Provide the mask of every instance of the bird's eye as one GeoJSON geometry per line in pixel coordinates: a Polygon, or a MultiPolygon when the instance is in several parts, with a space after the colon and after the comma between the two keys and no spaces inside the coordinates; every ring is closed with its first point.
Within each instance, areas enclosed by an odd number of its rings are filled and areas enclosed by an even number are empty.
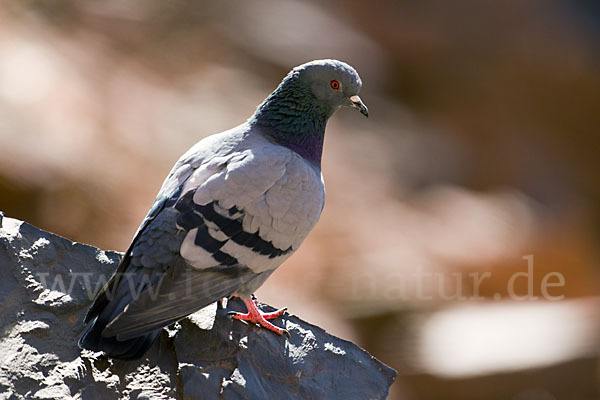
{"type": "Polygon", "coordinates": [[[338,90],[340,87],[340,83],[336,80],[332,80],[330,83],[331,88],[335,90],[338,90]]]}

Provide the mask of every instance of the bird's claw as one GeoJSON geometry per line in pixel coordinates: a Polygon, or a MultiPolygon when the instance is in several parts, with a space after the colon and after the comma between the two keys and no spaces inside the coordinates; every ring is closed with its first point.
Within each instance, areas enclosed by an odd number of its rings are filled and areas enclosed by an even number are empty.
{"type": "Polygon", "coordinates": [[[268,320],[276,318],[282,315],[286,312],[287,308],[283,308],[272,312],[264,313],[258,309],[256,297],[252,299],[242,299],[246,305],[248,311],[247,313],[243,313],[232,311],[228,312],[228,315],[234,319],[241,320],[250,323],[258,324],[263,327],[280,335],[284,334],[290,339],[290,334],[286,329],[280,328],[272,324],[268,320]]]}

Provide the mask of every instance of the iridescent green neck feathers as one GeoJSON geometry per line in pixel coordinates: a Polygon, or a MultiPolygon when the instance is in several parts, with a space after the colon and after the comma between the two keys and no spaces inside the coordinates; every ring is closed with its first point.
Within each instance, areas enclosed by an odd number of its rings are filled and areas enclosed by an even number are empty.
{"type": "Polygon", "coordinates": [[[321,161],[325,129],[328,118],[332,115],[334,110],[318,101],[307,84],[299,79],[295,74],[291,73],[283,81],[276,90],[267,97],[250,119],[248,123],[257,125],[276,142],[293,150],[310,162],[319,166],[321,161]]]}

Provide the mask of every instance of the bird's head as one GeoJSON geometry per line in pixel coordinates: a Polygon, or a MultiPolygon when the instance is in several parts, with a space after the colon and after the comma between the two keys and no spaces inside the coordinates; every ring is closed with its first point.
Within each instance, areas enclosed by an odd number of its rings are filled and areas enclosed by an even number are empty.
{"type": "Polygon", "coordinates": [[[331,114],[342,107],[349,107],[357,109],[364,115],[368,117],[368,109],[358,95],[362,85],[361,79],[355,69],[351,66],[341,61],[329,59],[312,61],[296,67],[291,71],[287,78],[292,79],[308,88],[316,100],[323,107],[329,109],[331,114]]]}
{"type": "Polygon", "coordinates": [[[313,163],[320,165],[326,123],[333,113],[343,107],[350,107],[359,110],[363,115],[368,116],[368,110],[358,95],[362,84],[361,80],[355,69],[343,62],[335,60],[317,60],[303,64],[292,69],[279,85],[263,102],[249,120],[250,125],[260,127],[262,131],[278,143],[291,149],[313,163]]]}

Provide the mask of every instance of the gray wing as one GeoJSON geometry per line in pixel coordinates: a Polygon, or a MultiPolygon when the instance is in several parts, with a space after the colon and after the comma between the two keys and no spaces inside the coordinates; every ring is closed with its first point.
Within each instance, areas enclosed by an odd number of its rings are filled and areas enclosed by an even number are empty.
{"type": "MultiPolygon", "coordinates": [[[[217,299],[231,295],[241,286],[259,276],[248,268],[230,260],[221,263],[215,260],[214,265],[201,271],[193,268],[180,256],[178,250],[187,230],[177,227],[177,221],[185,220],[187,214],[174,208],[169,208],[162,211],[158,217],[151,222],[141,235],[133,248],[127,271],[120,279],[121,290],[128,294],[132,294],[131,299],[120,314],[108,324],[103,333],[106,337],[115,336],[120,340],[126,340],[170,324],[212,303],[217,299]]],[[[179,207],[186,202],[179,202],[179,207]]]]}
{"type": "Polygon", "coordinates": [[[232,295],[241,286],[260,275],[230,259],[221,259],[217,251],[212,266],[200,271],[190,266],[186,260],[181,257],[179,251],[182,241],[192,225],[203,227],[204,223],[189,215],[190,211],[181,211],[186,208],[187,198],[183,198],[172,207],[163,208],[156,218],[152,219],[143,230],[132,247],[126,271],[120,275],[115,298],[126,299],[126,304],[122,312],[108,324],[103,333],[105,337],[116,336],[120,340],[126,340],[170,324],[212,303],[220,298],[232,295]]]}
{"type": "Polygon", "coordinates": [[[322,206],[322,184],[313,171],[289,151],[278,146],[270,145],[234,153],[228,157],[202,164],[177,181],[179,185],[162,203],[162,208],[144,224],[128,252],[128,263],[115,287],[117,298],[124,299],[122,311],[110,321],[102,334],[106,337],[116,336],[120,341],[136,337],[176,321],[219,299],[240,291],[254,291],[278,265],[291,255],[317,220],[322,206]]]}

